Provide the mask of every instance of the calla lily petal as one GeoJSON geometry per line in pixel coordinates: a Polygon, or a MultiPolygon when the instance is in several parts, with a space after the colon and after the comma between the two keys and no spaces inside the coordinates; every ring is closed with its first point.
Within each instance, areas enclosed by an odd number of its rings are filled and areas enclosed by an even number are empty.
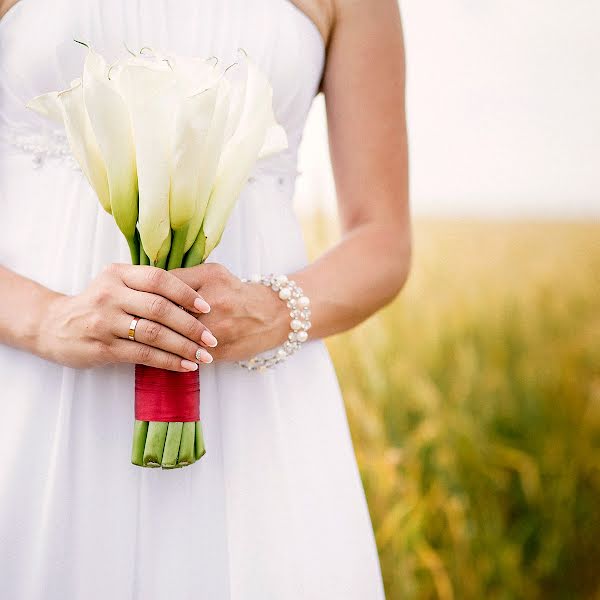
{"type": "Polygon", "coordinates": [[[58,97],[62,110],[65,129],[71,150],[74,156],[98,197],[101,204],[107,212],[111,213],[110,197],[106,169],[99,146],[94,134],[84,101],[83,87],[80,80],[74,80],[71,88],[59,93],[58,97]]]}
{"type": "Polygon", "coordinates": [[[63,123],[63,115],[61,105],[58,98],[59,92],[50,92],[36,97],[29,101],[26,105],[26,107],[51,120],[62,125],[63,123]]]}
{"type": "Polygon", "coordinates": [[[126,103],[114,84],[109,78],[106,63],[100,55],[90,50],[85,60],[83,80],[83,90],[85,103],[92,127],[106,165],[112,214],[119,228],[131,244],[134,240],[138,215],[138,195],[135,150],[129,113],[126,103]]]}
{"type": "Polygon", "coordinates": [[[215,67],[215,63],[206,59],[193,57],[169,56],[167,59],[173,70],[178,83],[178,89],[182,96],[190,96],[212,87],[216,84],[219,78],[219,73],[215,67]]]}
{"type": "Polygon", "coordinates": [[[194,213],[188,227],[185,249],[186,253],[194,242],[200,230],[205,214],[211,191],[216,175],[224,143],[225,126],[229,109],[231,84],[223,77],[217,85],[217,94],[215,106],[210,124],[202,145],[199,149],[195,162],[195,168],[198,173],[198,186],[196,194],[196,203],[194,213]]]}
{"type": "Polygon", "coordinates": [[[133,65],[126,65],[120,79],[128,100],[135,142],[139,195],[139,218],[138,227],[143,248],[153,265],[165,241],[170,235],[169,206],[170,179],[174,126],[173,107],[175,103],[174,89],[175,81],[171,70],[166,64],[161,68],[154,64],[149,66],[133,65]]]}
{"type": "Polygon", "coordinates": [[[172,229],[177,230],[189,223],[195,212],[201,180],[199,169],[202,165],[201,156],[212,119],[218,92],[218,88],[213,88],[184,99],[180,103],[176,117],[171,184],[170,207],[170,219],[172,229]]]}

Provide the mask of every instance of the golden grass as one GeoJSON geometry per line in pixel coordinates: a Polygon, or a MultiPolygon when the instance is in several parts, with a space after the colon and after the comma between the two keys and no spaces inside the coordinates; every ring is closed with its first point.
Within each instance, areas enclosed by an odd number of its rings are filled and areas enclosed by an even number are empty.
{"type": "MultiPolygon", "coordinates": [[[[328,341],[344,393],[352,435],[374,526],[389,600],[438,598],[445,600],[563,598],[600,599],[600,313],[600,224],[532,223],[418,222],[414,230],[414,262],[409,282],[397,300],[362,325],[328,341]]],[[[314,256],[335,240],[335,227],[322,217],[307,222],[306,237],[314,256]]]]}

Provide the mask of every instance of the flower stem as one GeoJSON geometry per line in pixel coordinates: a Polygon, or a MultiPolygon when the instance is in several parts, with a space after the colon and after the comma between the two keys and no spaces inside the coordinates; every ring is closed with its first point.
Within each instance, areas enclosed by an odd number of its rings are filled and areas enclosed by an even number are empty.
{"type": "Polygon", "coordinates": [[[131,463],[142,467],[143,464],[143,458],[148,428],[148,421],[143,421],[135,420],[134,428],[133,441],[132,456],[131,463]]]}
{"type": "Polygon", "coordinates": [[[166,267],[172,239],[171,230],[169,229],[168,236],[163,243],[160,249],[157,257],[153,265],[164,270],[166,267]]]}
{"type": "Polygon", "coordinates": [[[173,468],[177,463],[182,434],[183,424],[182,422],[169,422],[162,460],[162,468],[173,468]]]}
{"type": "Polygon", "coordinates": [[[140,265],[149,265],[150,261],[143,248],[140,243],[140,265]]]}
{"type": "Polygon", "coordinates": [[[187,464],[192,464],[195,460],[194,448],[195,432],[195,422],[185,422],[183,425],[183,429],[181,437],[181,444],[179,450],[178,464],[182,465],[187,464]]]}
{"type": "Polygon", "coordinates": [[[206,453],[203,436],[202,426],[200,420],[195,422],[195,459],[198,460],[206,453]]]}
{"type": "Polygon", "coordinates": [[[168,422],[149,422],[148,430],[143,458],[143,466],[152,467],[160,467],[161,465],[165,442],[168,426],[168,422]]]}
{"type": "Polygon", "coordinates": [[[198,265],[203,262],[206,239],[202,228],[201,228],[196,239],[191,247],[186,254],[183,260],[183,267],[190,267],[198,265]]]}
{"type": "Polygon", "coordinates": [[[173,231],[173,236],[168,260],[167,269],[169,270],[181,267],[184,255],[184,247],[187,234],[188,226],[183,227],[173,231]]]}
{"type": "Polygon", "coordinates": [[[140,240],[138,231],[136,230],[134,236],[126,238],[130,250],[131,260],[133,265],[140,265],[140,240]]]}

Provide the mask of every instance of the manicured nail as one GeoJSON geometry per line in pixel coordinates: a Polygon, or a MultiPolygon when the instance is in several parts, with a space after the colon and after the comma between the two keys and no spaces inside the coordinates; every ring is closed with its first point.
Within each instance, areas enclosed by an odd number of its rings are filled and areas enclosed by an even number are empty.
{"type": "Polygon", "coordinates": [[[182,360],[181,361],[181,366],[185,369],[189,371],[194,371],[198,369],[198,364],[188,360],[184,359],[182,360]]]}
{"type": "Polygon", "coordinates": [[[218,343],[216,338],[208,330],[204,330],[204,331],[201,336],[201,340],[206,344],[211,347],[215,347],[218,343]]]}
{"type": "Polygon", "coordinates": [[[203,348],[199,348],[196,352],[196,356],[197,360],[198,360],[205,363],[210,363],[213,361],[213,357],[204,349],[203,348]]]}
{"type": "Polygon", "coordinates": [[[203,313],[206,313],[210,312],[210,306],[203,298],[199,297],[195,299],[194,303],[194,307],[198,310],[203,313]]]}

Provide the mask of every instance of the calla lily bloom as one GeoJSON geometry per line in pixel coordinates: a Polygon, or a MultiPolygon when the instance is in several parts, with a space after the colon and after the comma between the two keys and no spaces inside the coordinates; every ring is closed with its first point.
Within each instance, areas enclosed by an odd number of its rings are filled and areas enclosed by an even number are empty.
{"type": "Polygon", "coordinates": [[[89,49],[87,54],[84,67],[83,82],[83,90],[85,105],[94,133],[103,157],[107,175],[110,197],[111,211],[117,225],[126,238],[133,256],[137,252],[136,227],[138,216],[138,184],[134,141],[128,107],[117,87],[115,80],[110,80],[110,72],[103,57],[89,49]]]}
{"type": "Polygon", "coordinates": [[[107,212],[111,214],[110,196],[106,169],[99,146],[94,134],[84,101],[83,87],[81,79],[77,79],[71,82],[71,87],[61,92],[51,92],[37,97],[28,102],[27,107],[53,120],[63,122],[69,145],[74,156],[98,197],[101,204],[107,212]]]}
{"type": "Polygon", "coordinates": [[[209,201],[202,228],[205,237],[204,260],[208,257],[209,253],[218,245],[230,214],[240,193],[245,185],[248,177],[257,160],[262,156],[267,156],[287,148],[287,137],[284,130],[275,120],[272,105],[272,87],[264,75],[245,54],[243,61],[243,67],[246,73],[243,101],[239,109],[239,121],[236,114],[233,118],[238,121],[234,130],[223,151],[219,165],[216,180],[209,201]]]}

